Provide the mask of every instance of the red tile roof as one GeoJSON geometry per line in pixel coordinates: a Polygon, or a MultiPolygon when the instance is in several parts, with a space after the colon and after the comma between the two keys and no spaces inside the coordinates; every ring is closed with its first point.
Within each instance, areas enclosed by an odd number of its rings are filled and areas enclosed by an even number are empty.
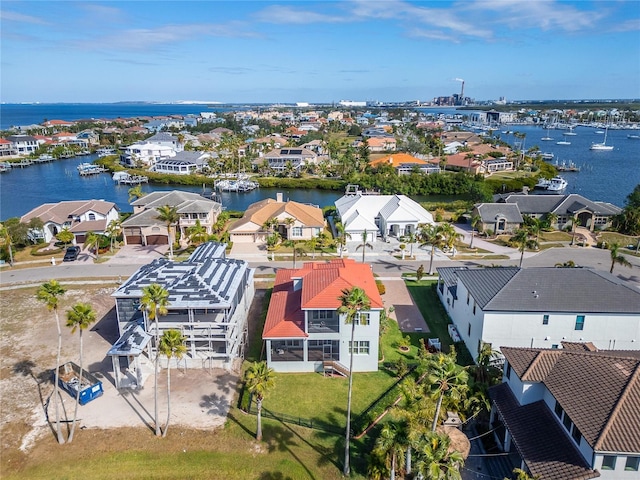
{"type": "Polygon", "coordinates": [[[352,259],[335,259],[328,262],[306,262],[301,269],[282,269],[278,270],[263,332],[263,338],[271,338],[306,337],[304,330],[304,309],[337,309],[340,305],[339,297],[344,289],[349,289],[356,286],[362,288],[370,299],[370,305],[372,309],[383,309],[383,303],[377,288],[371,269],[368,264],[358,263],[352,259]],[[294,283],[295,279],[301,279],[302,287],[294,291],[294,283]]]}

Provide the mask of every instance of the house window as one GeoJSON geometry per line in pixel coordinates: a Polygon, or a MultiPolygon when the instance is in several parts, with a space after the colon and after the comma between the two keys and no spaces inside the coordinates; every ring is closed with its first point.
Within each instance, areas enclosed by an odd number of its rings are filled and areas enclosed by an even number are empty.
{"type": "Polygon", "coordinates": [[[563,410],[561,406],[557,400],[556,399],[554,410],[555,413],[559,419],[562,418],[563,410]]]}
{"type": "Polygon", "coordinates": [[[467,296],[467,304],[469,304],[470,300],[470,294],[468,291],[467,296]]]}
{"type": "Polygon", "coordinates": [[[469,322],[468,329],[468,336],[472,335],[471,334],[471,325],[469,322]]]}
{"type": "Polygon", "coordinates": [[[578,445],[579,446],[580,445],[581,437],[581,433],[578,428],[574,425],[573,428],[572,433],[572,437],[578,445]]]}
{"type": "Polygon", "coordinates": [[[88,219],[91,220],[89,221],[96,220],[96,217],[94,213],[89,213],[88,215],[88,219]]]}
{"type": "Polygon", "coordinates": [[[602,470],[615,470],[616,460],[617,457],[612,455],[607,455],[603,456],[602,466],[602,470]]]}
{"type": "Polygon", "coordinates": [[[291,236],[294,237],[302,237],[302,227],[292,227],[291,230],[291,236]]]}
{"type": "Polygon", "coordinates": [[[506,374],[505,372],[506,378],[510,379],[512,369],[509,363],[506,363],[506,374]]]}
{"type": "Polygon", "coordinates": [[[558,349],[559,347],[559,345],[557,344],[552,344],[551,348],[554,349],[558,349]]]}
{"type": "Polygon", "coordinates": [[[572,422],[568,415],[567,415],[565,411],[563,419],[563,424],[567,430],[568,431],[572,430],[571,429],[572,422]]]}
{"type": "Polygon", "coordinates": [[[370,342],[368,341],[354,341],[353,343],[349,341],[349,353],[351,353],[352,351],[352,345],[353,345],[353,354],[356,355],[368,355],[369,353],[369,346],[370,342]]]}
{"type": "Polygon", "coordinates": [[[628,456],[626,460],[625,467],[625,471],[638,471],[640,467],[640,457],[635,456],[637,457],[628,456]]]}
{"type": "Polygon", "coordinates": [[[585,317],[584,315],[579,315],[576,317],[575,330],[582,330],[584,329],[585,317]]]}
{"type": "Polygon", "coordinates": [[[476,313],[476,304],[474,299],[473,312],[474,316],[476,313]]]}
{"type": "Polygon", "coordinates": [[[360,312],[359,317],[359,325],[370,325],[370,313],[368,312],[360,312]]]}
{"type": "Polygon", "coordinates": [[[546,314],[544,315],[543,316],[543,320],[542,324],[544,325],[548,325],[549,323],[549,316],[550,315],[546,314]]]}

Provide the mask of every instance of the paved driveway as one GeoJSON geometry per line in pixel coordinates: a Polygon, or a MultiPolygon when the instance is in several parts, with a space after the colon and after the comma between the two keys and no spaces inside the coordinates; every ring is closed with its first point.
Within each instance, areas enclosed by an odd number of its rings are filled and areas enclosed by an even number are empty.
{"type": "Polygon", "coordinates": [[[382,297],[385,308],[394,307],[394,311],[389,315],[396,320],[402,332],[414,332],[418,331],[425,332],[430,332],[423,317],[408,291],[404,280],[398,277],[383,277],[379,279],[385,284],[386,292],[382,297]]]}
{"type": "Polygon", "coordinates": [[[169,245],[154,245],[150,246],[134,245],[127,245],[121,247],[115,255],[108,260],[108,264],[124,264],[128,265],[133,264],[140,264],[140,265],[149,263],[155,259],[164,256],[169,250],[169,245]]]}

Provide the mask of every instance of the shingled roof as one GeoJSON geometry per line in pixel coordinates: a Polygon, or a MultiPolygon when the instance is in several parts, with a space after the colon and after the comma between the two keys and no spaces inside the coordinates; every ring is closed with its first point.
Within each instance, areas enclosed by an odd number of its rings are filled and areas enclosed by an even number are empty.
{"type": "Polygon", "coordinates": [[[276,338],[303,337],[307,336],[304,330],[304,309],[315,309],[336,310],[340,305],[339,297],[344,289],[349,289],[357,286],[363,289],[369,298],[371,309],[383,309],[383,303],[369,265],[356,262],[352,259],[335,259],[328,262],[306,262],[301,269],[280,269],[277,273],[263,332],[263,338],[276,338]],[[301,288],[294,288],[294,282],[298,279],[302,280],[301,288]]]}
{"type": "Polygon", "coordinates": [[[243,231],[245,225],[252,224],[260,228],[268,220],[272,218],[277,218],[283,214],[296,220],[301,223],[306,227],[314,227],[323,228],[325,223],[322,211],[319,207],[308,205],[293,201],[280,202],[273,199],[265,199],[249,206],[242,218],[235,222],[233,226],[229,229],[230,233],[239,232],[243,231]]]}
{"type": "Polygon", "coordinates": [[[640,358],[636,355],[629,356],[626,352],[610,351],[582,351],[575,349],[536,349],[501,347],[501,351],[517,375],[525,382],[543,383],[558,402],[592,448],[597,451],[636,453],[640,452],[640,358]]]}
{"type": "Polygon", "coordinates": [[[640,310],[640,293],[622,280],[608,273],[588,268],[569,268],[535,267],[521,269],[513,267],[495,268],[464,268],[446,267],[437,269],[448,283],[459,279],[465,286],[483,311],[543,312],[547,313],[555,312],[608,313],[637,314],[640,310]]]}

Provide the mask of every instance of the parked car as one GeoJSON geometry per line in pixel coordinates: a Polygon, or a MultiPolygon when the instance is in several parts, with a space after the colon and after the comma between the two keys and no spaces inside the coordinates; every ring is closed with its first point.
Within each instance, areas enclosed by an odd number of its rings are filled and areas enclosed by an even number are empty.
{"type": "Polygon", "coordinates": [[[71,246],[67,248],[67,249],[64,256],[63,261],[67,262],[68,261],[72,261],[76,260],[81,250],[79,246],[71,246]]]}

